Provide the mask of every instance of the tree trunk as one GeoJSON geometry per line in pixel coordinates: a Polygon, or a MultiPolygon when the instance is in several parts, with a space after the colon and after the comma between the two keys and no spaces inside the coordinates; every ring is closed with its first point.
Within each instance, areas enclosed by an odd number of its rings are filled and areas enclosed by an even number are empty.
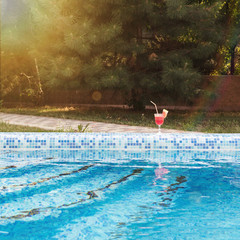
{"type": "Polygon", "coordinates": [[[38,65],[36,57],[34,60],[36,69],[37,77],[38,94],[38,101],[37,105],[42,105],[43,103],[43,93],[41,81],[40,76],[38,65]]]}
{"type": "Polygon", "coordinates": [[[237,45],[236,45],[232,48],[231,53],[231,62],[230,71],[230,75],[234,75],[235,71],[235,50],[237,45]]]}

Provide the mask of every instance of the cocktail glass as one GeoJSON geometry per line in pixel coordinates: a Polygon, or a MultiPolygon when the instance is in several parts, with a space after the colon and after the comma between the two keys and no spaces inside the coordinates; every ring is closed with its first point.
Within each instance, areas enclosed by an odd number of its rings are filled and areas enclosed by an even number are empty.
{"type": "Polygon", "coordinates": [[[155,119],[155,123],[158,125],[159,129],[159,133],[161,133],[161,126],[164,122],[164,115],[162,114],[157,113],[155,114],[154,115],[155,119]]]}

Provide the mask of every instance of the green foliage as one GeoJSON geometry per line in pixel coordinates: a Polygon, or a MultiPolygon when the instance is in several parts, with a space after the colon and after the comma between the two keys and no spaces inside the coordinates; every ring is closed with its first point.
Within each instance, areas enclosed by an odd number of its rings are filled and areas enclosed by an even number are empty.
{"type": "Polygon", "coordinates": [[[239,74],[237,70],[238,66],[237,59],[239,57],[237,49],[240,43],[240,0],[222,0],[219,8],[219,12],[217,20],[221,25],[223,29],[223,35],[220,50],[219,52],[221,56],[221,60],[219,62],[218,67],[216,70],[216,74],[239,74]]]}
{"type": "Polygon", "coordinates": [[[32,58],[25,49],[20,49],[13,51],[5,45],[1,54],[2,61],[1,62],[1,70],[2,96],[4,99],[8,99],[8,101],[22,101],[35,103],[39,101],[39,88],[35,66],[34,60],[32,58]]]}
{"type": "Polygon", "coordinates": [[[13,21],[9,21],[5,20],[1,30],[1,77],[1,96],[8,101],[20,101],[31,102],[35,104],[40,103],[40,99],[42,92],[41,86],[36,68],[36,56],[37,58],[36,50],[36,46],[34,42],[34,38],[32,35],[32,29],[31,25],[29,21],[29,14],[25,5],[19,5],[23,7],[24,11],[21,11],[20,16],[13,21]]]}
{"type": "Polygon", "coordinates": [[[25,21],[26,25],[25,29],[21,26],[15,35],[8,31],[4,31],[3,42],[8,43],[2,56],[6,61],[5,65],[6,69],[2,80],[5,89],[15,88],[11,93],[22,88],[20,95],[38,96],[42,85],[44,93],[50,88],[54,89],[61,88],[67,89],[88,88],[94,89],[109,88],[123,89],[131,95],[127,102],[136,109],[144,108],[145,102],[149,100],[149,93],[154,92],[159,96],[166,95],[170,98],[183,101],[191,101],[200,90],[201,75],[211,74],[219,70],[220,66],[217,55],[225,56],[229,61],[233,47],[235,52],[239,39],[239,0],[220,1],[212,0],[167,0],[163,1],[151,0],[121,0],[117,1],[107,0],[52,0],[49,8],[49,0],[25,0],[29,10],[25,21]],[[21,72],[29,76],[33,76],[32,83],[22,85],[23,80],[18,77],[21,72]],[[36,71],[34,58],[38,61],[39,75],[36,71]],[[15,46],[14,50],[10,50],[10,46],[15,46]],[[19,61],[21,54],[24,58],[19,61]],[[224,26],[228,27],[226,33],[224,26]],[[20,41],[15,37],[19,35],[20,41]],[[15,64],[9,66],[11,61],[15,64]]]}
{"type": "Polygon", "coordinates": [[[78,132],[89,132],[88,128],[89,124],[87,124],[84,126],[80,124],[79,126],[78,124],[78,132]]]}
{"type": "Polygon", "coordinates": [[[60,132],[78,132],[82,133],[87,132],[91,132],[88,127],[89,127],[89,124],[87,124],[84,126],[81,124],[79,124],[77,130],[76,130],[71,127],[66,128],[62,127],[57,128],[55,131],[60,132]]]}
{"type": "Polygon", "coordinates": [[[187,58],[183,58],[183,57],[176,54],[169,57],[165,60],[163,68],[162,82],[166,89],[177,97],[179,96],[179,93],[184,96],[185,100],[190,100],[198,93],[196,87],[199,83],[201,79],[201,74],[193,69],[191,59],[187,58]]]}
{"type": "Polygon", "coordinates": [[[159,57],[154,61],[159,63],[159,71],[161,88],[166,90],[174,99],[190,101],[200,91],[199,86],[202,74],[206,75],[211,73],[214,69],[216,65],[215,58],[221,38],[221,31],[215,31],[219,28],[216,22],[214,8],[210,9],[205,5],[197,2],[200,1],[188,1],[184,0],[178,1],[168,0],[163,4],[157,5],[156,9],[160,13],[152,16],[154,24],[151,29],[155,32],[154,40],[150,44],[149,50],[155,53],[159,57]]]}

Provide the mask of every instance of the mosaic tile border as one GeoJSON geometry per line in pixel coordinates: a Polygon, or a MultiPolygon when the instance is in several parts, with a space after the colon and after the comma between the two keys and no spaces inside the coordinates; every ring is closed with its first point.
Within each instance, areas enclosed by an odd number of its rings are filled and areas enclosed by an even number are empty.
{"type": "Polygon", "coordinates": [[[215,162],[218,163],[227,163],[231,162],[240,163],[240,151],[194,151],[190,150],[178,151],[143,151],[139,152],[129,151],[105,150],[45,150],[23,151],[8,150],[4,150],[0,152],[0,165],[5,166],[7,162],[9,166],[10,165],[16,165],[17,163],[22,164],[41,163],[45,164],[47,163],[60,161],[77,162],[81,162],[85,160],[89,160],[94,161],[98,163],[104,162],[105,163],[125,163],[134,160],[142,162],[148,162],[157,163],[161,162],[167,163],[190,164],[198,164],[203,165],[207,167],[215,162]]]}
{"type": "Polygon", "coordinates": [[[168,151],[172,150],[176,151],[180,150],[207,151],[230,151],[234,150],[235,151],[240,150],[240,134],[194,134],[184,133],[170,134],[166,133],[162,134],[123,133],[0,133],[0,150],[61,150],[59,149],[68,150],[112,150],[137,151],[168,151]]]}

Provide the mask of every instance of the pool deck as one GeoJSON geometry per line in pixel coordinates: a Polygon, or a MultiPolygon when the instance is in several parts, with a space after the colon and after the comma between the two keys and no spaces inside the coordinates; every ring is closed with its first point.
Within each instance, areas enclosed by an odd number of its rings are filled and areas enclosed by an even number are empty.
{"type": "MultiPolygon", "coordinates": [[[[16,114],[0,113],[0,121],[15,125],[21,125],[25,126],[36,127],[48,130],[52,130],[63,129],[65,130],[70,129],[77,130],[79,125],[87,126],[85,125],[89,123],[88,129],[92,132],[128,132],[149,133],[157,133],[158,131],[157,126],[156,128],[144,127],[124,125],[119,124],[115,124],[100,122],[89,121],[75,120],[58,118],[48,117],[33,116],[29,115],[16,114]]],[[[161,128],[163,133],[180,133],[185,131],[161,128]]]]}

